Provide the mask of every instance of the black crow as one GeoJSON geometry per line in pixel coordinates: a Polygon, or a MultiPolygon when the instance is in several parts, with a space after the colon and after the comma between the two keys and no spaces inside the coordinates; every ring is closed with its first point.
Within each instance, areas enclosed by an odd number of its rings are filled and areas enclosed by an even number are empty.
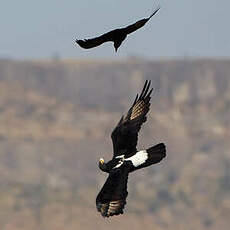
{"type": "Polygon", "coordinates": [[[77,38],[76,43],[83,48],[88,49],[99,46],[100,45],[106,42],[114,42],[114,46],[116,53],[118,49],[127,36],[129,34],[137,30],[145,25],[150,19],[153,16],[157,13],[160,8],[159,6],[148,18],[142,19],[133,24],[126,27],[113,30],[98,37],[90,39],[78,40],[77,38]]]}

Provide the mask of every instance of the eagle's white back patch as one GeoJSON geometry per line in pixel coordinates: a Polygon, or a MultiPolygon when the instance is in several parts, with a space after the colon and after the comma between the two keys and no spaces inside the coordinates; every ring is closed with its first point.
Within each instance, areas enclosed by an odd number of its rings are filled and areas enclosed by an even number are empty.
{"type": "Polygon", "coordinates": [[[113,169],[118,168],[125,162],[122,160],[120,161],[119,161],[117,165],[114,167],[113,168],[113,169]]]}
{"type": "Polygon", "coordinates": [[[119,155],[115,157],[116,159],[123,158],[124,158],[125,155],[119,155]]]}
{"type": "Polygon", "coordinates": [[[127,160],[131,161],[134,166],[137,167],[144,163],[145,163],[148,158],[148,154],[146,150],[141,150],[131,157],[125,159],[125,161],[129,161],[127,160]]]}

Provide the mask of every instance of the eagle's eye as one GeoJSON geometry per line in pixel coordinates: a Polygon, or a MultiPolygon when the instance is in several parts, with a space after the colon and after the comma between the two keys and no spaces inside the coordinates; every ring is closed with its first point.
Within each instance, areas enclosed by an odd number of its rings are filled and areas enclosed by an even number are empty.
{"type": "Polygon", "coordinates": [[[101,163],[99,164],[104,164],[104,159],[102,158],[100,158],[99,162],[101,163]]]}

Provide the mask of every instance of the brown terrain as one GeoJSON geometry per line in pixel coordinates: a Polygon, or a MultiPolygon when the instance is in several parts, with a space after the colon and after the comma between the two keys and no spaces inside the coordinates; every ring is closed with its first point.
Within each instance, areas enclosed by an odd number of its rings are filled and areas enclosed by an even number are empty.
{"type": "Polygon", "coordinates": [[[139,59],[129,59],[120,61],[86,60],[59,60],[25,61],[0,60],[0,230],[71,230],[106,229],[184,230],[203,230],[208,229],[228,230],[230,225],[230,60],[205,60],[151,61],[139,59]],[[130,174],[128,188],[129,194],[124,215],[105,219],[95,209],[95,198],[106,178],[105,174],[98,169],[98,161],[101,156],[108,160],[112,157],[111,132],[123,113],[125,113],[133,101],[137,92],[141,90],[146,79],[151,79],[154,89],[148,121],[142,127],[139,138],[139,149],[146,148],[163,141],[167,146],[167,157],[159,164],[130,174]]]}

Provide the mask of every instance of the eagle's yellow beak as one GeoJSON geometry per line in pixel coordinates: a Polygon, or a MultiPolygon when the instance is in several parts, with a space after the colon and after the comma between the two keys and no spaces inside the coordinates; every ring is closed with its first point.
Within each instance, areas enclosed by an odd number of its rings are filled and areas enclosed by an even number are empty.
{"type": "Polygon", "coordinates": [[[104,164],[104,159],[102,158],[100,158],[99,162],[101,163],[99,164],[104,164]]]}

